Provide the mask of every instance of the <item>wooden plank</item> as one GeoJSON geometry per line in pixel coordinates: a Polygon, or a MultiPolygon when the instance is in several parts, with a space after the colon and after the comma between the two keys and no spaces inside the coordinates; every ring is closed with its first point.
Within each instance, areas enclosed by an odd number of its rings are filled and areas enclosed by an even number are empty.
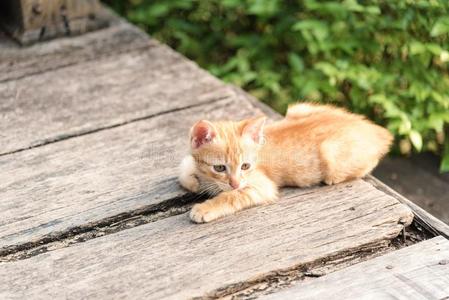
{"type": "Polygon", "coordinates": [[[0,135],[0,155],[22,150],[79,135],[123,124],[150,116],[212,100],[229,96],[229,89],[217,79],[165,46],[160,45],[155,47],[140,49],[122,54],[97,59],[94,63],[86,62],[45,73],[26,77],[19,80],[0,83],[0,126],[1,130],[0,135]],[[209,92],[213,94],[215,98],[208,97],[209,92]]]}
{"type": "MultiPolygon", "coordinates": [[[[178,215],[95,239],[69,247],[49,252],[24,260],[0,264],[0,297],[24,297],[89,298],[93,299],[110,298],[180,299],[204,295],[217,289],[222,289],[229,285],[263,277],[270,273],[295,268],[306,263],[316,262],[331,255],[347,255],[362,248],[386,243],[400,232],[412,219],[411,211],[393,198],[379,191],[366,182],[361,180],[335,186],[302,190],[294,189],[285,191],[282,200],[275,204],[247,210],[216,222],[199,225],[190,223],[187,214],[178,215]]],[[[86,209],[85,203],[79,205],[86,209]]]]}
{"type": "MultiPolygon", "coordinates": [[[[125,212],[156,204],[186,193],[177,185],[177,167],[188,146],[188,132],[191,125],[200,118],[223,119],[230,115],[237,119],[250,116],[256,112],[249,103],[243,101],[236,95],[213,103],[158,116],[100,132],[71,139],[26,151],[0,157],[0,236],[0,248],[27,242],[74,227],[91,224],[102,219],[125,212]]],[[[207,102],[208,98],[215,99],[217,94],[183,94],[183,100],[190,104],[200,98],[207,102]]],[[[218,96],[223,97],[222,92],[218,91],[218,96]]]]}
{"type": "Polygon", "coordinates": [[[449,239],[449,225],[444,223],[420,207],[398,193],[371,175],[366,177],[366,181],[370,183],[381,191],[397,199],[397,200],[411,208],[416,217],[415,219],[419,225],[420,225],[433,235],[441,235],[449,239]]]}
{"type": "Polygon", "coordinates": [[[394,158],[386,158],[374,172],[374,176],[378,178],[404,196],[430,213],[434,215],[443,222],[449,224],[449,180],[444,180],[442,176],[438,176],[438,168],[434,168],[434,173],[424,170],[418,165],[407,158],[398,157],[394,158]]]}
{"type": "Polygon", "coordinates": [[[159,45],[159,43],[149,38],[146,34],[135,27],[110,14],[111,23],[109,27],[82,35],[75,38],[63,38],[27,47],[21,47],[7,36],[0,32],[0,82],[17,79],[33,74],[37,74],[86,61],[91,61],[102,56],[116,54],[139,48],[159,45]]]}
{"type": "Polygon", "coordinates": [[[431,239],[362,263],[353,266],[317,279],[301,282],[295,286],[279,292],[259,298],[268,300],[283,299],[397,299],[401,300],[418,299],[449,299],[449,241],[442,237],[436,237],[431,239]]]}

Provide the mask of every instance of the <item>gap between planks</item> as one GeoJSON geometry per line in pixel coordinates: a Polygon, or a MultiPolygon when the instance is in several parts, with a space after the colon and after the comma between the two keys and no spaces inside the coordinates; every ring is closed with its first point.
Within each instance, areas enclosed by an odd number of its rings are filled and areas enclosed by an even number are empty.
{"type": "MultiPolygon", "coordinates": [[[[20,260],[27,259],[37,255],[67,247],[93,239],[164,219],[170,217],[185,213],[189,211],[194,203],[198,203],[207,199],[206,195],[201,195],[190,193],[186,194],[166,200],[162,202],[131,211],[125,212],[118,215],[95,222],[71,228],[67,230],[29,242],[0,249],[0,263],[10,262],[20,260]]],[[[290,190],[285,193],[288,197],[311,194],[317,187],[309,189],[296,191],[290,190]]]]}
{"type": "Polygon", "coordinates": [[[131,49],[125,49],[117,50],[113,52],[106,52],[94,57],[87,58],[81,61],[71,62],[60,64],[51,68],[45,68],[47,69],[27,73],[23,75],[6,79],[0,79],[0,84],[13,82],[19,80],[25,79],[32,76],[41,75],[62,69],[71,67],[80,63],[87,63],[99,59],[106,58],[135,51],[141,51],[150,49],[159,46],[155,43],[147,43],[149,44],[137,46],[131,49]]]}
{"type": "MultiPolygon", "coordinates": [[[[176,197],[165,200],[161,202],[130,211],[124,212],[98,221],[85,224],[54,233],[32,241],[5,247],[0,250],[0,263],[8,262],[26,259],[44,253],[71,246],[75,244],[85,242],[89,240],[157,221],[170,217],[185,213],[190,210],[191,206],[196,203],[206,200],[208,196],[189,193],[187,193],[176,197]]],[[[314,187],[309,189],[290,189],[284,192],[285,197],[303,196],[314,192],[318,187],[314,187]]],[[[172,185],[177,185],[174,179],[172,185]]]]}
{"type": "Polygon", "coordinates": [[[0,134],[0,142],[5,145],[0,153],[13,153],[17,150],[31,148],[70,136],[78,136],[85,132],[93,132],[99,128],[112,128],[116,125],[124,124],[163,112],[191,106],[211,100],[235,95],[233,90],[164,45],[129,52],[98,60],[94,64],[82,63],[38,76],[31,76],[24,80],[19,80],[9,84],[0,84],[0,97],[5,99],[0,105],[0,113],[3,117],[0,121],[3,130],[0,134]],[[47,82],[53,82],[52,86],[47,86],[47,82]]]}
{"type": "Polygon", "coordinates": [[[0,249],[0,263],[8,262],[26,259],[44,253],[67,247],[93,239],[114,233],[174,216],[187,212],[191,208],[192,204],[205,200],[204,196],[187,193],[187,194],[164,201],[163,202],[120,214],[103,220],[71,228],[67,230],[29,242],[0,249]]]}
{"type": "Polygon", "coordinates": [[[87,130],[82,130],[78,132],[74,132],[69,134],[63,134],[56,136],[52,138],[46,139],[38,143],[28,147],[23,148],[19,148],[8,152],[0,153],[0,157],[13,154],[32,149],[59,142],[74,138],[91,134],[118,127],[137,122],[147,120],[151,118],[160,116],[168,114],[202,106],[208,104],[212,104],[224,100],[231,98],[231,96],[222,96],[215,98],[197,102],[197,103],[181,107],[171,109],[143,116],[142,117],[132,118],[125,121],[119,122],[106,126],[101,127],[97,127],[93,129],[87,130]]]}
{"type": "Polygon", "coordinates": [[[192,123],[199,118],[218,119],[231,115],[240,118],[251,116],[251,106],[237,95],[223,100],[202,106],[121,126],[92,135],[87,135],[12,155],[0,159],[4,176],[0,182],[3,200],[0,204],[1,209],[0,228],[2,248],[26,243],[65,232],[71,228],[93,223],[170,199],[181,196],[185,193],[176,182],[178,163],[186,151],[186,136],[192,123]]]}
{"type": "Polygon", "coordinates": [[[190,223],[186,214],[173,216],[68,247],[32,257],[26,261],[14,261],[0,264],[0,286],[5,296],[18,293],[24,296],[43,292],[48,296],[93,296],[101,298],[114,289],[114,297],[128,296],[158,298],[165,296],[175,299],[184,298],[188,295],[200,296],[225,286],[235,291],[237,287],[248,288],[247,282],[296,268],[331,257],[341,259],[353,252],[377,250],[381,247],[386,246],[402,231],[404,221],[407,225],[412,219],[410,210],[360,180],[330,187],[318,187],[306,190],[290,189],[284,190],[282,200],[275,204],[254,208],[209,224],[196,225],[190,223]],[[172,290],[174,285],[185,288],[172,290]],[[22,291],[21,286],[28,286],[22,291]]]}
{"type": "MultiPolygon", "coordinates": [[[[8,262],[26,259],[44,253],[71,246],[75,244],[85,242],[89,240],[157,221],[188,212],[194,203],[198,203],[207,199],[206,195],[200,195],[189,193],[135,210],[126,212],[95,222],[71,228],[67,230],[29,242],[4,248],[0,250],[0,263],[8,262]]],[[[395,238],[391,244],[386,246],[380,246],[374,254],[373,251],[376,247],[372,247],[366,254],[363,249],[358,253],[354,253],[350,255],[345,259],[338,257],[329,257],[325,263],[326,267],[330,263],[334,265],[333,270],[342,267],[348,261],[352,264],[361,259],[368,259],[386,252],[433,237],[420,232],[421,230],[415,219],[410,227],[405,228],[399,237],[395,238]]],[[[290,282],[300,279],[305,276],[316,277],[316,267],[314,264],[313,268],[309,266],[306,271],[297,272],[297,268],[287,274],[276,273],[276,277],[286,277],[283,281],[290,282]],[[315,269],[312,273],[311,269],[315,269]]],[[[312,188],[303,190],[288,189],[283,191],[286,199],[295,196],[304,196],[313,192],[320,187],[317,186],[312,188]]],[[[269,276],[261,280],[246,283],[244,286],[251,286],[253,291],[255,285],[265,284],[269,282],[271,286],[282,286],[282,284],[277,283],[269,276]]],[[[236,285],[240,288],[233,286],[228,287],[222,291],[216,291],[215,295],[223,296],[240,292],[242,285],[236,285]]]]}
{"type": "MultiPolygon", "coordinates": [[[[254,299],[262,295],[276,292],[308,279],[314,279],[319,278],[327,274],[341,270],[345,268],[380,256],[400,249],[392,243],[384,242],[386,243],[374,243],[351,249],[347,249],[347,251],[333,255],[327,257],[310,263],[300,264],[286,269],[273,271],[257,278],[221,287],[207,293],[203,296],[192,298],[198,300],[225,299],[254,299]]],[[[395,240],[399,239],[400,237],[395,238],[395,240]]]]}
{"type": "Polygon", "coordinates": [[[292,299],[357,299],[449,299],[449,241],[443,237],[439,236],[418,244],[375,258],[336,272],[315,280],[306,280],[284,290],[260,298],[265,300],[292,299]]]}
{"type": "MultiPolygon", "coordinates": [[[[275,292],[305,279],[318,277],[391,252],[406,246],[403,240],[403,236],[399,236],[390,241],[386,240],[350,249],[311,263],[297,265],[286,269],[273,271],[256,278],[222,287],[208,293],[204,296],[195,299],[218,299],[225,298],[252,299],[256,296],[275,292]]],[[[0,257],[0,263],[11,262],[30,258],[34,256],[72,246],[89,240],[157,221],[184,213],[190,209],[192,204],[205,199],[192,194],[186,194],[181,197],[175,198],[147,208],[119,215],[87,228],[78,228],[54,238],[54,240],[43,240],[30,244],[21,246],[29,248],[22,249],[16,248],[16,251],[4,256],[0,257]]],[[[285,200],[299,195],[304,196],[312,193],[319,187],[303,190],[288,189],[283,191],[285,200]]],[[[408,240],[409,244],[417,241],[408,240]]]]}

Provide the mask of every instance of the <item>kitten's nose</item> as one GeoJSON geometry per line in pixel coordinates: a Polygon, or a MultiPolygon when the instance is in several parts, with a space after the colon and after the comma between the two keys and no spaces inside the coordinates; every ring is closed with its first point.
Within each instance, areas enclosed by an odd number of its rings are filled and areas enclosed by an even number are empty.
{"type": "Polygon", "coordinates": [[[230,186],[234,189],[238,189],[240,185],[240,184],[239,180],[233,177],[231,177],[229,182],[230,186]]]}

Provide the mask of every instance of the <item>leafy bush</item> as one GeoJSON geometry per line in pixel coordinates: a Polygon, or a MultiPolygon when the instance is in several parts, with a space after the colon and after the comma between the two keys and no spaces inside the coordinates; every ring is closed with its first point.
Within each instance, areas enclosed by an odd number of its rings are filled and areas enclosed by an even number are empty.
{"type": "Polygon", "coordinates": [[[388,127],[396,136],[396,150],[406,153],[413,151],[433,151],[444,155],[440,169],[449,171],[449,138],[445,136],[449,122],[449,0],[357,0],[329,1],[307,0],[137,0],[120,1],[108,0],[109,4],[132,22],[142,27],[156,38],[170,45],[225,81],[239,85],[280,112],[284,111],[289,103],[299,99],[333,103],[366,115],[377,122],[388,127]]]}

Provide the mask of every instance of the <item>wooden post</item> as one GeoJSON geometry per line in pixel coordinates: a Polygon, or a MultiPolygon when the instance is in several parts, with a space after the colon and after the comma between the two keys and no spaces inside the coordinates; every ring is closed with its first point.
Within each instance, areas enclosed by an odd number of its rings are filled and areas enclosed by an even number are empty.
{"type": "Polygon", "coordinates": [[[107,20],[101,17],[101,7],[98,0],[2,0],[0,3],[0,25],[11,35],[22,44],[24,45],[60,36],[68,36],[80,34],[98,28],[107,26],[107,20]]]}

